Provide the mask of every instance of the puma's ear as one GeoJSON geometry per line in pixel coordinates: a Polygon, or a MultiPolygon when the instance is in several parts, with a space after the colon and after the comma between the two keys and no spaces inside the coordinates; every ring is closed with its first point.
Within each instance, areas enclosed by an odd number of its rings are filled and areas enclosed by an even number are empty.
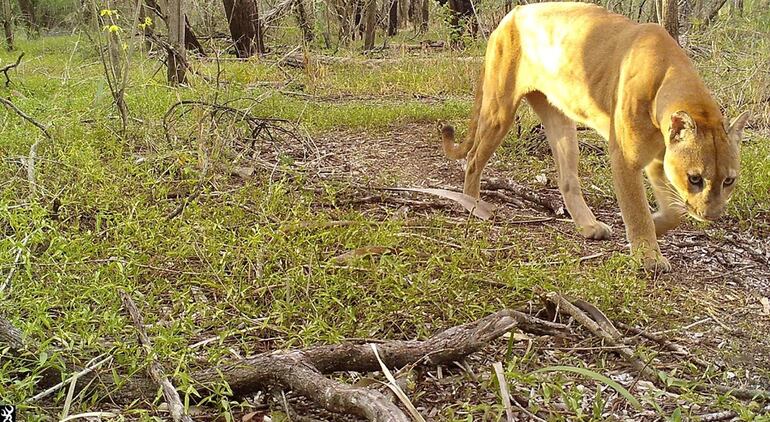
{"type": "Polygon", "coordinates": [[[696,132],[696,124],[690,115],[684,111],[677,111],[671,115],[671,124],[669,138],[670,143],[674,143],[682,140],[684,132],[689,131],[696,132]]]}
{"type": "Polygon", "coordinates": [[[739,144],[741,139],[743,130],[750,116],[748,111],[745,111],[742,113],[732,121],[727,131],[729,139],[739,144]]]}

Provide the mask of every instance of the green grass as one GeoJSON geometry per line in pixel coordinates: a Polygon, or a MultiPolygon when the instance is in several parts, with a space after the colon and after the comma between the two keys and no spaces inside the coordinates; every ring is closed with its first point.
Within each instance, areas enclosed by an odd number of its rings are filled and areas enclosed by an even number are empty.
{"type": "MultiPolygon", "coordinates": [[[[195,135],[202,114],[193,114],[176,129],[177,140],[168,145],[160,120],[170,105],[182,99],[213,99],[217,86],[193,75],[190,88],[168,88],[156,61],[134,55],[127,100],[133,120],[123,135],[95,53],[87,38],[76,35],[17,41],[26,58],[12,75],[13,85],[2,93],[25,111],[50,127],[55,140],[42,143],[38,165],[39,196],[32,198],[21,159],[41,134],[13,113],[0,113],[0,283],[13,266],[18,247],[23,251],[10,288],[0,297],[0,312],[43,348],[30,362],[0,362],[0,402],[21,403],[36,392],[29,374],[70,361],[82,363],[111,350],[116,377],[143,370],[134,330],[121,307],[118,291],[127,290],[141,308],[157,354],[180,381],[200,366],[211,366],[232,358],[230,347],[247,356],[270,349],[338,342],[351,337],[424,338],[443,328],[535,300],[534,288],[559,291],[591,301],[613,318],[629,322],[680,316],[669,298],[687,294],[686,287],[669,286],[669,292],[653,289],[625,254],[610,254],[586,266],[573,260],[582,253],[582,240],[555,227],[540,227],[536,235],[526,226],[502,226],[473,220],[457,225],[444,212],[409,220],[331,204],[353,192],[340,183],[315,181],[295,170],[274,174],[259,169],[255,177],[243,182],[216,166],[203,176],[198,140],[207,143],[214,160],[230,157],[220,144],[230,129],[203,125],[205,136],[195,135]],[[337,264],[331,259],[349,250],[373,245],[391,247],[391,252],[337,264]],[[202,194],[169,222],[165,217],[183,201],[170,193],[191,191],[205,177],[202,194]],[[192,353],[188,345],[219,334],[223,338],[192,353]],[[352,220],[352,225],[314,228],[306,225],[352,220]]],[[[458,53],[445,53],[428,60],[406,57],[392,65],[372,67],[354,64],[320,66],[307,72],[290,70],[288,77],[268,60],[223,64],[221,101],[237,100],[232,104],[257,116],[285,118],[299,123],[314,136],[327,131],[374,131],[409,122],[464,121],[469,111],[477,64],[456,60],[458,53]],[[287,82],[286,90],[311,95],[306,98],[274,91],[263,83],[287,82]],[[440,97],[439,101],[421,101],[419,96],[440,97]]],[[[767,216],[770,197],[769,143],[759,130],[753,130],[743,150],[744,172],[731,211],[740,224],[755,225],[757,215],[767,216]]],[[[509,138],[499,155],[527,184],[541,172],[553,173],[551,158],[532,158],[526,143],[509,138]]],[[[525,380],[545,394],[568,398],[576,393],[566,380],[534,378],[514,360],[507,369],[508,377],[525,380]]],[[[605,158],[591,155],[582,162],[586,187],[595,184],[599,191],[611,192],[605,158]]],[[[21,406],[32,421],[58,415],[65,392],[59,392],[52,406],[21,406]]],[[[709,57],[699,63],[708,81],[717,84],[725,57],[709,57]]],[[[501,415],[500,405],[469,405],[446,411],[459,410],[501,415]]],[[[157,414],[152,408],[138,404],[123,411],[146,421],[157,414]]],[[[212,395],[219,411],[243,405],[212,395]]],[[[201,73],[215,78],[217,66],[211,62],[198,66],[201,73]]],[[[716,92],[724,102],[733,104],[733,91],[716,92]]],[[[14,54],[0,53],[0,66],[16,59],[14,54]]],[[[76,401],[73,413],[91,408],[91,403],[76,401]]],[[[531,112],[524,112],[523,127],[535,125],[531,112]]],[[[717,28],[711,36],[729,37],[728,28],[717,28]]]]}

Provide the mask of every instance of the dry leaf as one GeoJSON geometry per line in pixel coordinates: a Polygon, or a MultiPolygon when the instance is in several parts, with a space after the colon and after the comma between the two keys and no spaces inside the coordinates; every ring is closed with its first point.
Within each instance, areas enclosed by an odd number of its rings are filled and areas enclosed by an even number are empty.
{"type": "Polygon", "coordinates": [[[253,167],[239,167],[232,170],[232,174],[239,177],[243,179],[247,179],[251,177],[254,173],[257,170],[253,167]]]}
{"type": "Polygon", "coordinates": [[[490,219],[493,215],[494,209],[493,205],[482,200],[477,200],[469,195],[444,189],[426,188],[404,188],[390,187],[384,189],[394,191],[407,191],[424,193],[438,196],[455,201],[461,205],[467,210],[472,212],[474,216],[486,220],[490,219]]]}
{"type": "Polygon", "coordinates": [[[330,259],[330,261],[337,263],[344,263],[352,260],[356,258],[372,255],[381,255],[392,251],[392,248],[380,246],[368,246],[364,247],[358,248],[351,250],[330,259]]]}
{"type": "Polygon", "coordinates": [[[264,412],[249,412],[251,413],[244,414],[240,422],[267,422],[272,421],[270,417],[265,415],[264,412]]]}
{"type": "Polygon", "coordinates": [[[761,305],[762,303],[763,308],[762,313],[765,315],[770,315],[770,299],[767,297],[762,297],[760,300],[761,305]]]}

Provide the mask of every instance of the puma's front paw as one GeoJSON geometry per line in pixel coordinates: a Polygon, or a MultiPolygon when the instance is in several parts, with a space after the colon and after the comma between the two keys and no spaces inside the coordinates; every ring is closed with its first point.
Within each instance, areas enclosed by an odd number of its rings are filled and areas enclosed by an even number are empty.
{"type": "Polygon", "coordinates": [[[668,259],[658,252],[644,257],[643,258],[643,262],[644,270],[651,273],[656,274],[660,274],[669,272],[673,269],[668,259]]]}
{"type": "Polygon", "coordinates": [[[581,227],[580,230],[583,236],[588,239],[603,240],[610,239],[612,231],[610,227],[606,224],[599,221],[597,221],[593,224],[581,227]]]}
{"type": "Polygon", "coordinates": [[[680,224],[681,219],[678,215],[674,214],[666,213],[662,211],[658,211],[653,214],[653,219],[657,238],[660,237],[670,230],[676,227],[680,224]]]}

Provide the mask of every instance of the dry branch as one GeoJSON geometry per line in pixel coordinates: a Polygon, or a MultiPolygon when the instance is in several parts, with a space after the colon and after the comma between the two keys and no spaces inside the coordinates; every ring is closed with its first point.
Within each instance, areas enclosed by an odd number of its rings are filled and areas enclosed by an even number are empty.
{"type": "Polygon", "coordinates": [[[11,355],[17,355],[24,347],[24,345],[21,332],[17,329],[8,321],[0,317],[0,345],[7,345],[10,349],[11,355]]]}
{"type": "Polygon", "coordinates": [[[613,346],[620,355],[629,362],[630,365],[646,379],[654,383],[660,383],[660,379],[657,372],[639,359],[631,348],[620,343],[619,339],[614,338],[611,334],[606,331],[596,322],[580,309],[562,296],[555,292],[547,293],[547,299],[559,307],[559,312],[563,312],[573,318],[579,323],[593,334],[605,342],[609,346],[613,346]]]}
{"type": "MultiPolygon", "coordinates": [[[[612,346],[614,351],[618,352],[641,376],[664,390],[679,392],[684,391],[677,385],[685,385],[689,381],[670,376],[664,372],[655,370],[638,358],[632,348],[622,343],[622,339],[615,339],[613,335],[606,331],[595,321],[579,308],[556,292],[546,294],[547,299],[552,303],[558,306],[559,310],[570,316],[597,337],[604,341],[606,345],[612,346]]],[[[704,384],[698,383],[691,386],[695,391],[706,393],[715,393],[729,395],[742,400],[749,400],[770,401],[770,392],[763,390],[734,388],[715,384],[704,384]]]]}
{"type": "MultiPolygon", "coordinates": [[[[433,366],[453,362],[479,350],[490,342],[516,327],[526,332],[538,334],[560,335],[569,331],[561,324],[548,322],[514,310],[503,310],[477,321],[448,329],[426,340],[389,341],[378,345],[379,354],[388,367],[401,367],[417,363],[433,366]]],[[[320,346],[300,351],[285,352],[277,355],[264,355],[216,368],[204,371],[198,375],[197,379],[205,384],[221,379],[219,372],[221,371],[236,396],[243,395],[263,388],[274,374],[268,370],[271,360],[277,358],[296,357],[325,374],[341,371],[370,372],[379,370],[379,363],[369,344],[339,344],[320,346]]]]}
{"type": "Polygon", "coordinates": [[[0,73],[1,71],[4,75],[6,80],[5,85],[5,87],[9,87],[11,81],[10,80],[8,73],[8,71],[18,66],[19,66],[20,62],[24,55],[24,52],[21,52],[17,59],[15,63],[10,64],[0,68],[0,73]]]}
{"type": "Polygon", "coordinates": [[[563,204],[561,200],[557,198],[552,198],[541,195],[531,189],[519,184],[499,178],[489,178],[482,182],[482,188],[489,190],[503,190],[511,193],[518,197],[539,207],[547,210],[556,215],[564,215],[565,213],[563,204]]]}
{"type": "Polygon", "coordinates": [[[163,394],[165,398],[172,417],[175,422],[192,422],[192,419],[186,413],[180,397],[177,391],[168,378],[160,365],[154,357],[151,342],[144,328],[144,321],[135,304],[129,295],[121,291],[120,294],[124,307],[128,312],[137,330],[138,338],[150,362],[148,366],[148,373],[152,379],[162,387],[163,394]]]}
{"type": "Polygon", "coordinates": [[[16,105],[6,98],[0,97],[0,102],[12,110],[18,115],[30,123],[38,128],[44,134],[47,139],[52,139],[52,137],[45,126],[18,108],[16,105]]]}
{"type": "MultiPolygon", "coordinates": [[[[24,160],[27,170],[27,178],[31,188],[30,194],[34,195],[36,188],[35,162],[37,155],[37,151],[40,145],[41,139],[38,139],[30,148],[29,156],[24,160]]],[[[18,115],[39,129],[47,139],[52,140],[52,137],[45,126],[21,110],[7,98],[0,97],[0,102],[12,110],[18,115]]]]}
{"type": "MultiPolygon", "coordinates": [[[[323,375],[344,371],[369,372],[380,370],[380,364],[370,344],[347,344],[320,346],[303,350],[278,352],[236,361],[232,363],[190,374],[197,384],[211,391],[224,381],[228,384],[234,396],[244,396],[254,392],[274,388],[290,389],[311,399],[327,410],[354,414],[376,421],[408,421],[405,415],[381,393],[347,385],[326,377],[323,375]]],[[[421,364],[432,366],[453,363],[486,346],[492,341],[514,328],[533,334],[561,335],[570,332],[566,326],[542,320],[515,310],[503,310],[477,321],[445,330],[426,340],[388,341],[376,345],[383,362],[390,368],[400,368],[408,365],[421,364]]],[[[77,379],[77,387],[82,388],[92,383],[107,391],[107,398],[117,403],[127,403],[141,398],[152,399],[158,390],[144,375],[136,374],[117,386],[111,375],[102,376],[94,371],[77,379]]],[[[0,343],[11,345],[11,350],[15,357],[25,350],[34,350],[28,345],[24,345],[17,330],[0,318],[0,343]]],[[[58,369],[45,370],[36,387],[43,388],[59,383],[62,379],[58,369]]],[[[143,322],[134,320],[144,344],[150,340],[142,332],[143,322]]]]}

